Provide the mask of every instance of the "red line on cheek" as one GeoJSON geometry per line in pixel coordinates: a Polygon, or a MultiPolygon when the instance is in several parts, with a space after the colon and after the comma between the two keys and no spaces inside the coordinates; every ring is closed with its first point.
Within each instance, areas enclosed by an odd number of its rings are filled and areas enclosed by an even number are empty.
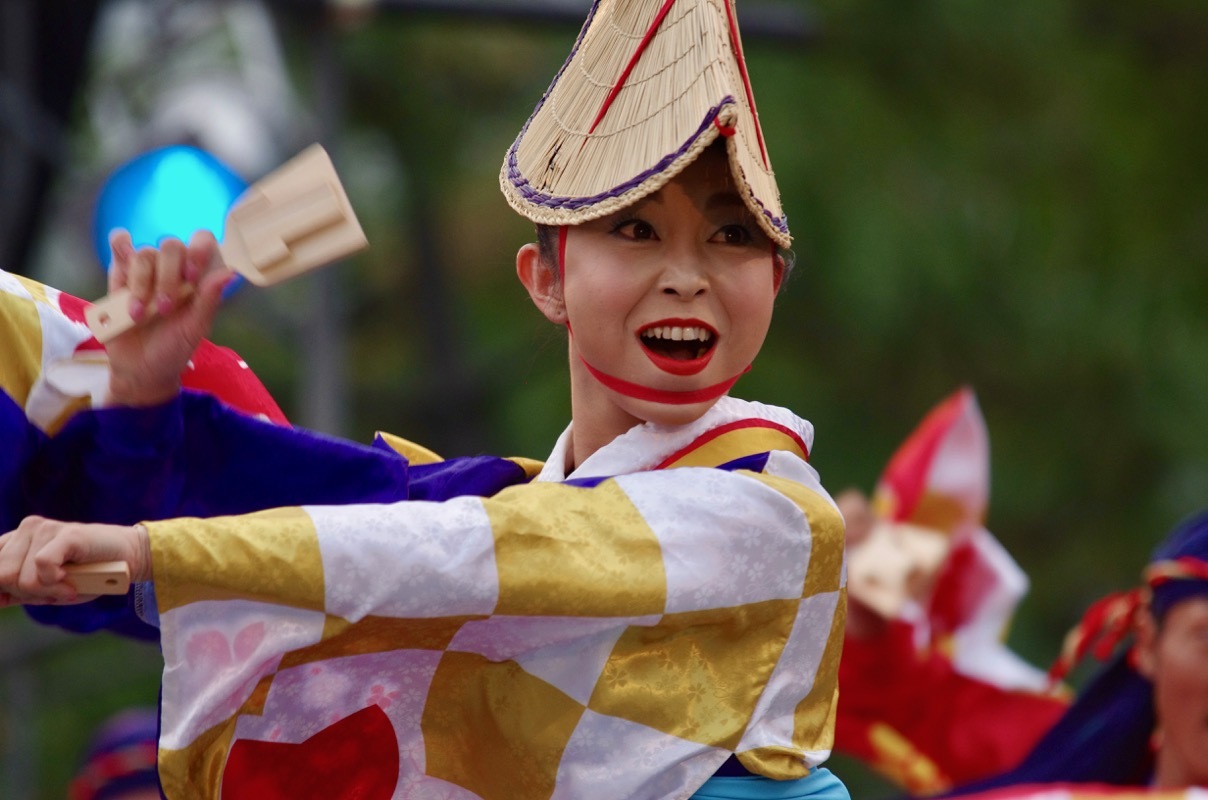
{"type": "Polygon", "coordinates": [[[558,261],[557,266],[558,267],[559,279],[565,292],[565,262],[568,226],[563,225],[558,228],[558,250],[557,257],[558,261]]]}
{"type": "MultiPolygon", "coordinates": [[[[565,306],[566,287],[565,278],[565,267],[568,226],[563,225],[558,228],[557,265],[560,285],[563,293],[563,301],[565,306]]],[[[569,318],[569,311],[567,310],[567,319],[565,323],[569,333],[571,330],[571,324],[569,318]]]]}

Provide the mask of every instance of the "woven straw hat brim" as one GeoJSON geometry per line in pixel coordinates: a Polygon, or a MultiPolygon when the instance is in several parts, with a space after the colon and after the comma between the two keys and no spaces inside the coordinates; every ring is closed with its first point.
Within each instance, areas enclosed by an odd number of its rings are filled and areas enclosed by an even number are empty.
{"type": "Polygon", "coordinates": [[[500,175],[501,189],[512,208],[535,223],[571,226],[615,212],[662,188],[720,136],[725,137],[734,183],[763,230],[782,248],[792,243],[755,111],[732,0],[596,0],[570,55],[508,151],[500,175]]]}

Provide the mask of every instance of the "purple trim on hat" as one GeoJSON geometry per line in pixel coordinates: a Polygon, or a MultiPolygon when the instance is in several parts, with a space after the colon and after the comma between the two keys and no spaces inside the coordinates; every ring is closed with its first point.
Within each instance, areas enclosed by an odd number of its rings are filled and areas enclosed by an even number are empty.
{"type": "MultiPolygon", "coordinates": [[[[517,149],[531,121],[549,96],[548,90],[508,152],[508,179],[525,200],[533,205],[546,208],[574,210],[593,205],[601,201],[618,197],[643,183],[651,177],[664,171],[684,155],[703,134],[713,125],[721,110],[728,105],[736,105],[734,96],[726,96],[719,104],[708,111],[698,128],[679,149],[665,156],[653,167],[605,192],[590,196],[571,196],[559,197],[544,193],[532,188],[529,180],[522,175],[517,164],[517,149]]],[[[760,207],[764,215],[777,230],[788,233],[787,224],[784,217],[775,217],[752,191],[748,193],[760,207]]]]}

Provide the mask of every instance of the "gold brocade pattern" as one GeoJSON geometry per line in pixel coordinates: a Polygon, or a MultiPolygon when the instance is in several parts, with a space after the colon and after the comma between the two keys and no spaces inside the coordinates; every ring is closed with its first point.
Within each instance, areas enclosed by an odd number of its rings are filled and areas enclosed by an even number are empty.
{"type": "MultiPolygon", "coordinates": [[[[0,340],[4,342],[4,355],[0,360],[0,389],[6,393],[20,406],[24,406],[32,386],[41,372],[42,344],[41,327],[35,302],[8,292],[0,291],[0,340]]],[[[31,293],[36,288],[40,291],[41,287],[29,281],[17,278],[31,293]]]]}
{"type": "Polygon", "coordinates": [[[436,463],[443,461],[442,457],[430,449],[399,436],[387,432],[379,431],[375,435],[388,445],[395,451],[407,459],[410,464],[417,465],[436,463]]]}
{"type": "Polygon", "coordinates": [[[428,693],[421,723],[425,741],[440,742],[440,746],[426,750],[426,774],[448,780],[475,793],[486,800],[540,800],[551,796],[564,749],[584,710],[582,705],[543,680],[529,674],[513,661],[495,662],[475,653],[445,652],[428,693]]]}
{"type": "Polygon", "coordinates": [[[9,273],[11,277],[15,278],[31,296],[35,302],[58,307],[56,303],[52,303],[50,296],[46,291],[47,287],[43,284],[31,279],[21,276],[9,273]]]}
{"type": "Polygon", "coordinates": [[[187,518],[145,524],[150,533],[153,571],[157,585],[157,600],[161,614],[197,601],[236,598],[267,601],[310,610],[324,611],[324,574],[316,530],[310,518],[301,508],[282,508],[241,516],[236,524],[231,524],[232,518],[195,519],[187,518]]]}
{"type": "Polygon", "coordinates": [[[754,426],[730,431],[714,438],[673,461],[667,467],[714,467],[754,453],[768,452],[777,450],[790,452],[803,460],[807,460],[807,456],[798,443],[788,434],[773,428],[754,426]]]}
{"type": "MultiPolygon", "coordinates": [[[[55,419],[44,428],[45,432],[52,436],[59,432],[76,414],[92,406],[92,398],[88,396],[81,396],[65,402],[63,409],[55,419]]],[[[0,333],[1,338],[4,333],[0,333]]]]}
{"type": "Polygon", "coordinates": [[[263,715],[275,675],[266,675],[258,681],[257,685],[239,710],[239,714],[263,715]]]}
{"type": "Polygon", "coordinates": [[[821,661],[818,665],[810,692],[797,707],[794,717],[794,744],[806,751],[831,750],[833,743],[839,690],[838,673],[844,638],[847,602],[846,589],[840,589],[836,608],[831,621],[831,627],[821,661]]]}
{"type": "Polygon", "coordinates": [[[636,722],[686,740],[729,749],[736,748],[793,626],[799,604],[796,600],[774,600],[737,607],[668,614],[655,626],[630,626],[614,646],[589,703],[590,710],[636,722]]]}
{"type": "MultiPolygon", "coordinates": [[[[386,712],[401,748],[399,796],[475,795],[490,800],[568,796],[596,800],[641,796],[685,797],[709,775],[720,755],[737,750],[749,770],[772,777],[799,777],[825,756],[834,719],[836,666],[842,639],[842,522],[811,470],[779,451],[762,472],[691,470],[625,472],[590,487],[536,481],[480,499],[408,506],[280,511],[204,523],[190,520],[149,525],[170,669],[165,675],[166,741],[185,750],[164,750],[163,766],[178,797],[215,797],[233,741],[304,741],[375,703],[386,712]],[[233,656],[221,694],[210,690],[218,682],[203,662],[215,640],[219,657],[233,656]],[[235,595],[244,600],[228,625],[220,605],[180,605],[235,595]],[[390,556],[395,545],[427,570],[408,574],[390,556]],[[186,530],[206,544],[182,546],[186,530]],[[382,548],[359,546],[362,535],[382,548]]],[[[711,439],[697,430],[661,450],[670,463],[723,462],[769,447],[782,451],[791,435],[740,418],[711,439]],[[689,456],[693,444],[717,445],[704,456],[689,456]]]]}
{"type": "Polygon", "coordinates": [[[443,651],[461,627],[467,622],[486,618],[481,616],[447,617],[423,619],[370,616],[354,623],[329,615],[325,622],[322,641],[317,644],[289,652],[282,660],[280,670],[328,659],[399,650],[428,650],[443,651]]]}
{"type": "Polygon", "coordinates": [[[218,798],[227,754],[233,739],[237,718],[233,717],[201,734],[186,749],[178,750],[168,749],[161,746],[158,750],[158,771],[165,796],[169,798],[218,798]],[[206,795],[199,794],[200,787],[206,787],[209,791],[206,795]]]}
{"type": "Polygon", "coordinates": [[[807,597],[839,590],[841,581],[845,525],[842,517],[836,508],[821,496],[796,482],[776,476],[744,472],[792,500],[805,514],[809,524],[812,541],[812,547],[802,596],[807,597]]]}
{"type": "MultiPolygon", "coordinates": [[[[434,464],[446,460],[434,451],[417,443],[394,434],[382,431],[378,431],[375,435],[396,452],[404,457],[412,465],[434,464]]],[[[538,460],[524,457],[510,457],[505,460],[510,461],[522,469],[527,477],[531,479],[540,473],[545,463],[538,460]]]]}
{"type": "Polygon", "coordinates": [[[524,472],[527,478],[531,479],[539,475],[544,466],[544,462],[539,460],[523,457],[513,456],[506,459],[520,467],[524,472]]]}
{"type": "Polygon", "coordinates": [[[610,480],[588,491],[556,484],[529,484],[500,492],[487,507],[495,545],[500,590],[496,613],[506,615],[613,616],[620,607],[631,616],[662,613],[666,603],[666,577],[659,540],[630,500],[615,483],[610,480]],[[609,536],[600,536],[600,530],[609,530],[609,536]],[[608,520],[600,520],[601,513],[607,513],[608,520]]]}
{"type": "Polygon", "coordinates": [[[769,747],[756,748],[736,754],[740,762],[749,772],[776,780],[786,781],[799,779],[809,775],[810,769],[802,760],[800,751],[786,747],[769,747]]]}

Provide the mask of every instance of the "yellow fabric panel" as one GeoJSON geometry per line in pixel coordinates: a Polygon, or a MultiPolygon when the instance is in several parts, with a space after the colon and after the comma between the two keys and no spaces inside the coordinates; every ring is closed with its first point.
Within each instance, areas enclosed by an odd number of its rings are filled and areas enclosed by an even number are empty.
{"type": "Polygon", "coordinates": [[[25,289],[30,294],[34,301],[57,308],[57,303],[52,303],[45,285],[32,279],[15,274],[9,273],[11,277],[15,278],[25,289]]]}
{"type": "Polygon", "coordinates": [[[41,325],[35,301],[0,290],[0,342],[4,343],[0,351],[0,389],[7,393],[20,407],[25,405],[31,388],[41,372],[42,354],[43,347],[41,325]]]}
{"type": "MultiPolygon", "coordinates": [[[[417,465],[436,463],[446,460],[430,449],[404,438],[387,432],[379,431],[375,434],[395,451],[406,458],[410,464],[417,465]]],[[[528,478],[533,478],[541,472],[544,463],[538,460],[522,457],[510,457],[505,460],[511,461],[522,469],[528,478]]]]}
{"type": "Polygon", "coordinates": [[[62,411],[57,418],[46,427],[45,432],[49,435],[55,435],[65,426],[68,421],[79,412],[92,407],[92,398],[88,396],[78,397],[66,402],[62,411]]]}
{"type": "Polygon", "coordinates": [[[247,700],[241,706],[237,715],[254,715],[259,716],[263,714],[264,710],[276,673],[262,677],[247,700]]]}
{"type": "Polygon", "coordinates": [[[145,524],[149,531],[157,600],[161,614],[199,600],[233,599],[264,600],[321,612],[325,607],[324,576],[317,535],[311,518],[299,507],[264,511],[249,515],[204,519],[186,518],[145,524]]]}
{"type": "Polygon", "coordinates": [[[767,746],[741,752],[736,754],[739,760],[748,771],[776,780],[787,781],[806,777],[811,770],[802,758],[802,752],[792,748],[767,746]]]}
{"type": "Polygon", "coordinates": [[[411,619],[370,616],[353,623],[334,616],[327,616],[322,641],[311,646],[292,651],[283,658],[280,670],[327,659],[408,649],[425,650],[444,650],[457,632],[467,622],[486,618],[482,616],[448,617],[429,619],[411,619]]]}
{"type": "Polygon", "coordinates": [[[210,787],[209,800],[217,800],[221,787],[221,780],[227,756],[233,738],[237,716],[233,716],[198,736],[189,746],[181,750],[173,750],[162,747],[158,748],[158,769],[165,796],[169,798],[188,798],[201,800],[198,787],[210,787]]]}
{"type": "Polygon", "coordinates": [[[656,626],[630,626],[614,646],[589,703],[590,710],[639,723],[687,740],[729,749],[737,747],[792,628],[799,605],[797,600],[771,600],[740,607],[668,614],[656,626]]]}
{"type": "Polygon", "coordinates": [[[426,774],[463,786],[486,800],[539,800],[552,796],[561,756],[583,712],[583,706],[548,683],[528,673],[512,661],[494,662],[474,653],[446,652],[433,678],[420,722],[425,741],[440,743],[425,750],[426,774]]]}
{"type": "Polygon", "coordinates": [[[419,465],[442,462],[444,459],[432,450],[399,436],[385,432],[379,431],[375,434],[394,450],[403,456],[413,465],[419,465]]]}
{"type": "Polygon", "coordinates": [[[544,467],[544,462],[539,460],[529,458],[513,456],[505,459],[510,461],[520,467],[528,478],[534,478],[541,472],[544,467]]]}
{"type": "Polygon", "coordinates": [[[801,756],[802,751],[832,750],[838,697],[837,675],[844,634],[846,601],[845,592],[840,597],[828,636],[827,642],[810,692],[797,707],[794,717],[794,744],[798,749],[775,747],[762,747],[738,753],[739,761],[750,771],[777,780],[790,780],[804,777],[809,771],[801,756]]]}
{"type": "Polygon", "coordinates": [[[609,481],[589,490],[553,483],[527,485],[506,490],[483,502],[494,534],[500,594],[495,613],[502,615],[631,616],[663,613],[666,602],[666,579],[660,542],[617,483],[609,481]]]}
{"type": "Polygon", "coordinates": [[[837,591],[840,587],[845,541],[845,524],[839,511],[821,495],[798,483],[784,478],[745,471],[739,471],[773,488],[793,501],[805,514],[810,527],[812,545],[803,594],[803,598],[821,593],[837,591]]]}
{"type": "Polygon", "coordinates": [[[788,451],[805,460],[806,455],[794,439],[783,432],[772,428],[756,426],[728,431],[700,445],[669,464],[668,467],[714,467],[745,456],[777,450],[788,451]]]}
{"type": "Polygon", "coordinates": [[[840,591],[828,638],[809,693],[798,705],[794,717],[794,744],[806,751],[830,750],[833,746],[836,713],[839,696],[838,674],[844,639],[847,602],[846,589],[840,591]]]}

